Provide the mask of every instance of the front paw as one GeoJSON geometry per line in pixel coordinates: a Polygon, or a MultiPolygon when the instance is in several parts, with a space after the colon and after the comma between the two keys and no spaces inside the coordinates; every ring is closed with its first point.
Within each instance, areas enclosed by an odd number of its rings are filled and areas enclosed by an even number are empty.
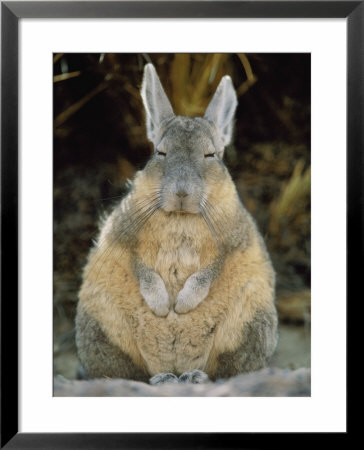
{"type": "Polygon", "coordinates": [[[179,314],[182,314],[186,313],[191,310],[195,307],[194,302],[194,298],[192,293],[186,292],[184,288],[178,293],[174,308],[175,312],[179,314]]]}
{"type": "Polygon", "coordinates": [[[141,283],[140,290],[142,295],[147,304],[154,314],[161,317],[165,317],[170,312],[170,307],[169,296],[164,284],[163,280],[156,274],[152,285],[144,286],[141,283]]]}
{"type": "Polygon", "coordinates": [[[175,312],[179,314],[183,314],[197,307],[197,305],[205,299],[208,294],[209,290],[209,286],[201,284],[196,276],[192,274],[187,280],[182,290],[178,293],[175,304],[174,308],[175,312]]]}

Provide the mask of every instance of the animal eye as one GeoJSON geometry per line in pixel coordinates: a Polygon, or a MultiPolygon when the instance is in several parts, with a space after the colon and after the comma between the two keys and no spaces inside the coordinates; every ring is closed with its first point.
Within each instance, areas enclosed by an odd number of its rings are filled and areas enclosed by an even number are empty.
{"type": "Polygon", "coordinates": [[[215,156],[215,153],[210,153],[208,154],[203,155],[206,157],[204,158],[213,157],[215,156]]]}
{"type": "Polygon", "coordinates": [[[162,151],[157,151],[157,155],[164,156],[166,156],[166,153],[162,151]]]}

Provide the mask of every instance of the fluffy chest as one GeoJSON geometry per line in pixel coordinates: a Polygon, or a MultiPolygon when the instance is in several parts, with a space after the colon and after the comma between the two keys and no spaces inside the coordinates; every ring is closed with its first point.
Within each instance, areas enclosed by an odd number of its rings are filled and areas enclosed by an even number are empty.
{"type": "Polygon", "coordinates": [[[194,273],[200,268],[200,257],[197,244],[194,239],[183,234],[169,233],[168,238],[163,240],[160,244],[157,253],[155,263],[155,271],[160,274],[165,283],[167,290],[172,297],[175,297],[177,293],[183,286],[187,278],[194,273]]]}

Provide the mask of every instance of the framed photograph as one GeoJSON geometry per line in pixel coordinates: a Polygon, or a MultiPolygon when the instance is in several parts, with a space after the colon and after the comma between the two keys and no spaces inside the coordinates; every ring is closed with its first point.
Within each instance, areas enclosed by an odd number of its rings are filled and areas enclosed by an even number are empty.
{"type": "MultiPolygon", "coordinates": [[[[362,210],[363,41],[364,7],[362,2],[203,1],[23,2],[1,2],[2,81],[1,222],[2,305],[1,310],[1,446],[5,448],[116,448],[174,447],[229,448],[259,446],[269,439],[309,439],[310,433],[335,433],[338,438],[347,438],[347,300],[360,273],[362,210]],[[229,217],[227,183],[231,183],[254,224],[247,235],[268,251],[264,264],[274,266],[279,342],[266,370],[259,365],[224,372],[218,364],[233,355],[235,311],[226,324],[215,317],[228,315],[217,300],[219,287],[230,298],[234,281],[218,282],[220,274],[236,270],[244,278],[244,261],[222,272],[237,224],[229,217]],[[126,235],[125,248],[142,296],[143,312],[135,326],[138,334],[142,320],[161,331],[160,317],[169,317],[168,327],[182,337],[190,309],[201,313],[192,317],[201,331],[179,344],[197,363],[192,375],[177,358],[172,365],[154,363],[165,343],[158,334],[128,344],[134,361],[147,360],[147,370],[138,365],[132,375],[116,376],[113,367],[93,361],[86,332],[95,320],[97,358],[111,350],[97,324],[108,327],[107,302],[101,306],[88,300],[101,285],[110,292],[113,281],[129,275],[118,265],[123,250],[113,249],[113,218],[118,208],[130,216],[116,225],[118,237],[126,235]],[[212,289],[187,311],[184,282],[202,263],[191,249],[205,246],[184,233],[184,256],[192,268],[178,265],[168,253],[147,249],[130,235],[156,233],[150,224],[160,212],[193,215],[196,201],[203,228],[221,250],[203,273],[203,283],[211,279],[212,289]],[[177,298],[167,312],[153,301],[151,281],[157,271],[165,282],[167,298],[177,298]],[[228,342],[215,362],[203,355],[216,331],[228,342]],[[129,207],[140,181],[149,180],[152,194],[129,207]],[[160,372],[178,381],[158,386],[142,383],[160,372]],[[210,377],[211,383],[183,384],[184,375],[210,377]],[[171,162],[171,147],[187,153],[171,162]],[[163,164],[163,176],[157,191],[152,186],[163,164]],[[155,273],[143,265],[151,259],[155,273]],[[220,181],[225,166],[230,174],[220,181]],[[168,145],[169,134],[177,143],[168,145]],[[117,263],[110,263],[114,251],[117,263]]],[[[163,221],[155,238],[160,248],[171,248],[175,235],[163,221]]],[[[108,334],[113,344],[124,335],[116,323],[133,326],[111,307],[115,331],[108,334]]],[[[240,314],[257,320],[246,301],[240,314]]],[[[269,305],[259,300],[259,318],[269,305]]],[[[272,315],[264,315],[261,324],[273,323],[272,315]]],[[[256,337],[255,332],[245,339],[248,344],[256,337]]],[[[180,341],[173,339],[175,355],[180,341]]]]}
{"type": "MultiPolygon", "coordinates": [[[[78,396],[77,387],[86,383],[66,382],[80,376],[78,354],[87,377],[106,378],[102,384],[107,389],[115,384],[110,378],[127,378],[144,383],[114,390],[112,395],[154,396],[165,395],[215,396],[229,393],[228,384],[204,384],[202,380],[232,379],[241,373],[262,370],[264,359],[269,359],[269,367],[299,369],[288,373],[301,379],[295,387],[271,393],[277,396],[310,395],[310,173],[311,140],[310,119],[311,55],[306,53],[58,53],[54,55],[53,215],[54,219],[54,396],[78,396]],[[278,346],[274,296],[265,282],[268,272],[257,262],[258,271],[249,274],[250,283],[257,277],[263,284],[262,292],[243,296],[245,305],[252,305],[241,312],[241,302],[221,304],[221,297],[240,299],[238,291],[248,282],[241,270],[252,266],[251,259],[236,260],[248,251],[245,247],[250,232],[254,236],[264,235],[269,255],[260,260],[269,267],[271,258],[276,272],[276,302],[280,319],[278,346]],[[239,350],[222,364],[213,356],[215,344],[234,346],[231,336],[235,336],[233,316],[240,315],[247,328],[266,329],[268,346],[260,339],[239,338],[239,350]],[[236,122],[227,128],[225,149],[218,151],[210,129],[207,117],[222,91],[228,100],[222,111],[232,104],[228,120],[236,122]],[[212,275],[205,267],[216,264],[217,257],[225,259],[205,298],[193,295],[194,303],[184,310],[189,277],[204,269],[203,281],[212,275]],[[130,269],[129,261],[143,261],[149,277],[163,283],[155,296],[146,292],[143,273],[130,269]],[[165,109],[171,119],[160,141],[149,126],[159,122],[151,112],[165,109]],[[247,209],[258,224],[239,231],[238,211],[245,216],[243,223],[249,223],[247,209]],[[124,354],[133,355],[132,363],[119,353],[114,357],[107,343],[110,339],[124,354]],[[239,355],[249,354],[248,340],[254,348],[253,354],[265,356],[239,359],[239,355]],[[149,380],[158,386],[164,378],[174,383],[158,388],[144,385],[149,380]],[[126,340],[120,336],[120,324],[125,321],[126,340]],[[199,247],[210,248],[204,257],[199,247]],[[100,327],[110,334],[104,340],[100,327]],[[132,332],[134,320],[141,324],[132,332]],[[253,300],[256,296],[266,303],[253,300]],[[195,383],[181,383],[189,379],[195,383]],[[121,362],[109,365],[115,359],[121,362]]],[[[82,396],[102,395],[101,385],[88,381],[89,391],[82,390],[82,396]]],[[[250,391],[231,387],[230,396],[248,396],[250,391]]],[[[270,396],[269,391],[252,389],[253,396],[270,396]]],[[[235,333],[240,337],[242,324],[238,319],[235,333]]],[[[280,378],[278,372],[263,376],[280,378]]]]}

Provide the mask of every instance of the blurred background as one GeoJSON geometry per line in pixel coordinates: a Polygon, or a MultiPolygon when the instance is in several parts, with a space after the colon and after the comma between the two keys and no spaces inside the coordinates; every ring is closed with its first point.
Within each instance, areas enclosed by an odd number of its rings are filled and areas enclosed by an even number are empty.
{"type": "Polygon", "coordinates": [[[280,341],[271,365],[286,368],[310,367],[310,103],[311,79],[310,54],[60,54],[53,54],[54,76],[54,147],[54,364],[54,375],[60,374],[68,378],[76,378],[78,366],[74,337],[74,319],[83,268],[93,239],[97,236],[99,217],[113,207],[125,190],[125,182],[133,177],[136,170],[143,168],[153,149],[146,137],[142,101],[139,93],[144,65],[149,61],[154,64],[176,114],[198,116],[203,114],[222,76],[230,74],[238,95],[234,142],[226,150],[224,158],[244,204],[256,220],[272,258],[277,275],[277,305],[280,322],[280,341]]]}

